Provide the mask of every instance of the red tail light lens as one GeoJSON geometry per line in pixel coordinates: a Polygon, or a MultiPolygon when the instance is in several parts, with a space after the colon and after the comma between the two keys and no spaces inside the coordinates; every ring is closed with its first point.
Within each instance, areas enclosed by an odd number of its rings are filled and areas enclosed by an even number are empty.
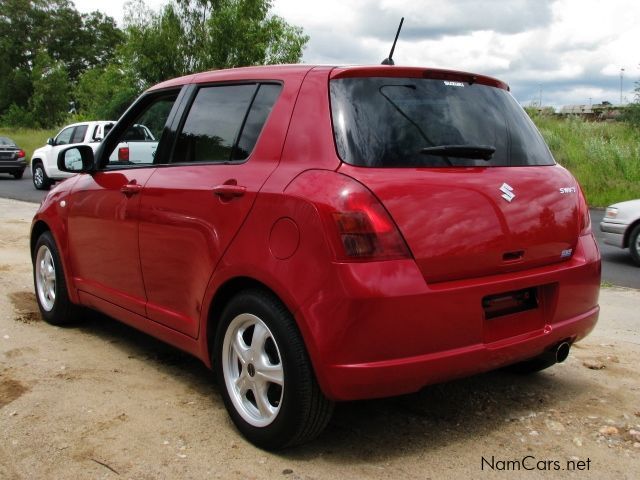
{"type": "Polygon", "coordinates": [[[124,162],[128,162],[129,160],[129,148],[127,147],[120,147],[118,150],[118,161],[124,162]]]}
{"type": "Polygon", "coordinates": [[[25,157],[25,153],[24,150],[20,149],[21,150],[18,150],[17,154],[17,158],[23,158],[25,157]]]}
{"type": "Polygon", "coordinates": [[[287,193],[294,193],[312,201],[320,213],[337,261],[348,261],[387,260],[393,259],[410,258],[411,254],[403,238],[393,220],[380,202],[366,187],[347,176],[333,172],[323,171],[307,171],[296,179],[291,186],[287,188],[287,193]]]}

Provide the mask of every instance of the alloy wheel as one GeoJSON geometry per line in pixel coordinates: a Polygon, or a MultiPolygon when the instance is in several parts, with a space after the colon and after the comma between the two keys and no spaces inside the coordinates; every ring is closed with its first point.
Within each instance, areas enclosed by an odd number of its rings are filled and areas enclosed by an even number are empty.
{"type": "Polygon", "coordinates": [[[37,253],[35,265],[36,270],[35,274],[37,295],[40,302],[44,310],[51,311],[55,305],[56,291],[56,274],[54,260],[51,252],[47,245],[41,245],[37,253]]]}
{"type": "Polygon", "coordinates": [[[222,365],[225,384],[234,407],[246,422],[255,427],[264,427],[272,423],[279,413],[284,391],[284,372],[281,355],[273,335],[265,323],[255,315],[245,313],[237,316],[231,321],[225,333],[222,351],[222,365]]]}

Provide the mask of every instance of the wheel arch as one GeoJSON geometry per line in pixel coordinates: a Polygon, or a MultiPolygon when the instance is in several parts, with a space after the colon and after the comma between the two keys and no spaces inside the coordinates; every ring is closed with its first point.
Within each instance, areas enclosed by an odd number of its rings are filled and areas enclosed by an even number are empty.
{"type": "Polygon", "coordinates": [[[39,218],[33,225],[31,230],[30,243],[30,250],[32,261],[34,260],[35,251],[35,246],[38,239],[43,233],[48,231],[51,232],[51,229],[47,223],[39,218]]]}
{"type": "Polygon", "coordinates": [[[640,217],[633,222],[629,225],[625,232],[623,239],[623,248],[628,248],[630,245],[630,240],[631,234],[635,228],[639,225],[640,225],[640,217]]]}
{"type": "Polygon", "coordinates": [[[289,311],[293,314],[290,308],[279,294],[264,283],[251,277],[245,276],[239,276],[228,279],[218,287],[209,305],[206,318],[206,344],[207,352],[206,359],[211,365],[211,353],[215,339],[218,325],[224,309],[228,302],[238,293],[244,290],[253,289],[261,289],[273,295],[286,306],[289,311]]]}
{"type": "Polygon", "coordinates": [[[38,238],[44,233],[49,231],[57,247],[65,274],[67,292],[72,303],[76,304],[80,303],[72,276],[72,272],[70,266],[70,262],[67,255],[68,251],[66,247],[66,236],[64,228],[52,221],[52,217],[44,215],[37,214],[36,218],[31,228],[30,241],[30,251],[32,262],[35,260],[35,248],[38,238]]]}

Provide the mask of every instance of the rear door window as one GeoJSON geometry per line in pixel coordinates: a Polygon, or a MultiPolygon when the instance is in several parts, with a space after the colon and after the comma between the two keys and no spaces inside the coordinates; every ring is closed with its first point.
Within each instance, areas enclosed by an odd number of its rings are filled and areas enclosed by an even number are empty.
{"type": "Polygon", "coordinates": [[[477,83],[418,78],[375,78],[334,79],[330,83],[331,107],[335,139],[338,152],[343,161],[352,165],[374,167],[446,167],[551,165],[555,163],[541,136],[526,114],[509,93],[502,89],[477,83]],[[490,158],[485,159],[477,152],[491,150],[490,158]]]}
{"type": "Polygon", "coordinates": [[[179,135],[173,157],[173,163],[201,163],[205,162],[222,163],[233,161],[244,161],[251,153],[261,131],[281,89],[281,84],[247,84],[243,85],[224,85],[199,88],[179,135]]]}
{"type": "Polygon", "coordinates": [[[81,143],[83,142],[88,126],[86,125],[79,125],[81,126],[76,126],[71,139],[70,143],[74,144],[81,143]]]}

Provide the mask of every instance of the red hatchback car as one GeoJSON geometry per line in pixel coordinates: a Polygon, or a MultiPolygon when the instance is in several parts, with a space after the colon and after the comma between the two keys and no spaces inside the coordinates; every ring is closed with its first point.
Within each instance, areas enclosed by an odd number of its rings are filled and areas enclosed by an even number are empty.
{"type": "Polygon", "coordinates": [[[555,163],[540,134],[500,80],[462,72],[391,66],[333,68],[299,65],[234,69],[192,75],[159,84],[143,94],[112,129],[96,153],[84,145],[60,152],[59,168],[80,173],[53,188],[34,217],[31,239],[35,285],[42,316],[53,325],[73,321],[80,305],[98,310],[193,354],[215,370],[229,415],[245,437],[263,448],[280,448],[312,439],[327,425],[335,401],[375,398],[417,391],[425,385],[512,365],[524,371],[539,370],[567,357],[569,346],[592,331],[599,314],[600,257],[581,190],[569,172],[555,163]],[[154,134],[147,144],[123,143],[131,129],[143,125],[154,134]]]}

